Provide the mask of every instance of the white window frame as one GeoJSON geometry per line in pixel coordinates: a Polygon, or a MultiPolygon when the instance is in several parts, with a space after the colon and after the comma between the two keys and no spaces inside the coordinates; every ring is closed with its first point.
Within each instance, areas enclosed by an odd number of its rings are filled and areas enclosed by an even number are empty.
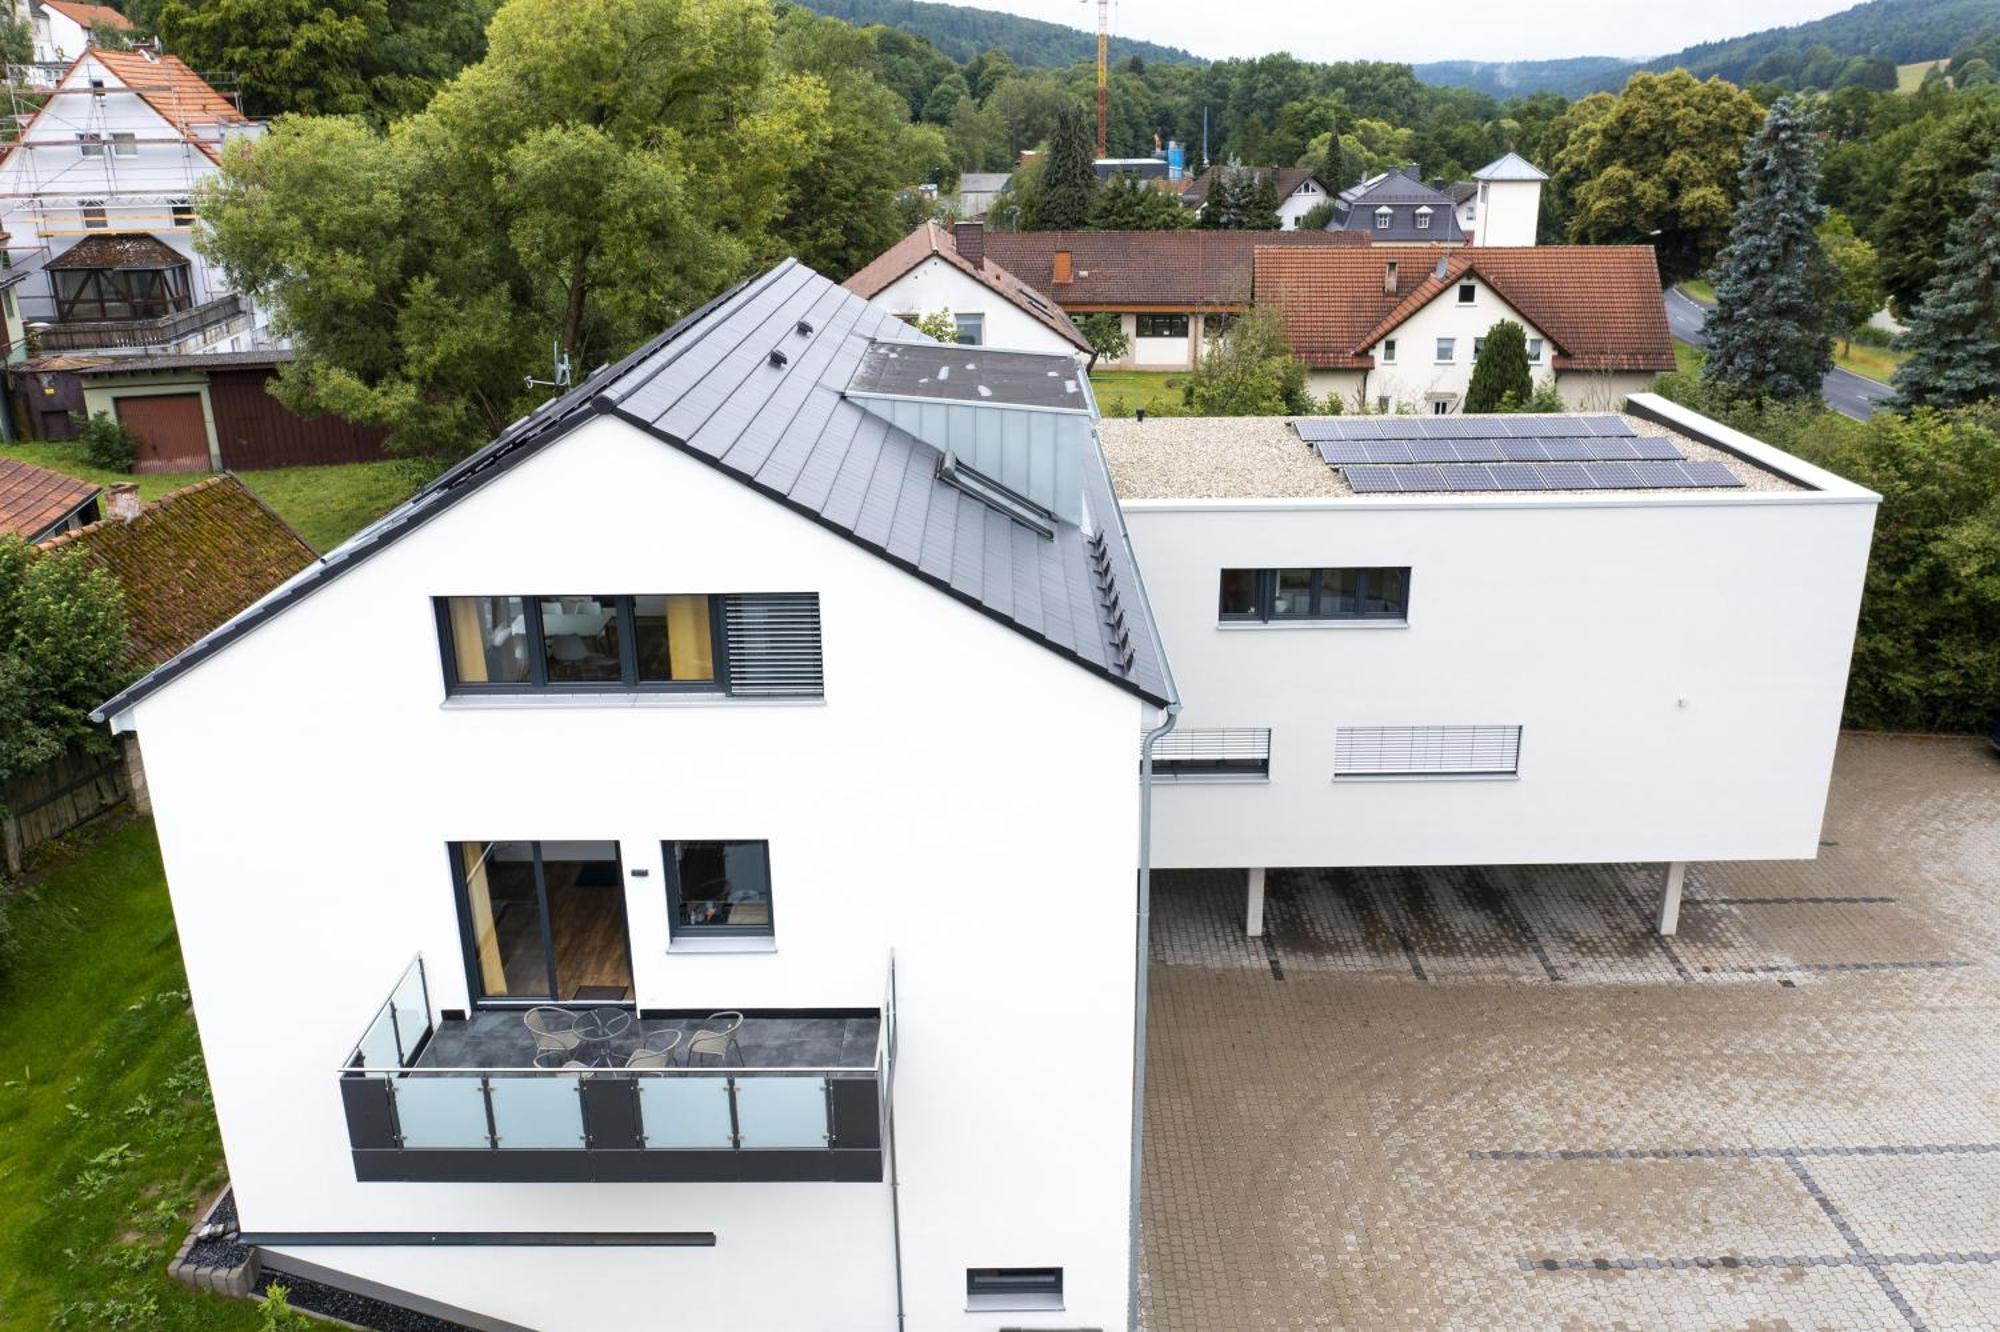
{"type": "Polygon", "coordinates": [[[1438,337],[1435,341],[1434,361],[1438,364],[1455,364],[1456,337],[1438,337]]]}
{"type": "Polygon", "coordinates": [[[1467,306],[1476,304],[1477,294],[1477,287],[1475,283],[1469,282],[1462,282],[1458,284],[1457,302],[1458,306],[1467,306]]]}
{"type": "Polygon", "coordinates": [[[1543,357],[1545,342],[1543,338],[1528,338],[1527,343],[1527,358],[1530,364],[1539,364],[1543,357]]]}
{"type": "Polygon", "coordinates": [[[1396,338],[1387,338],[1382,345],[1382,364],[1392,364],[1396,363],[1397,343],[1396,338]]]}
{"type": "Polygon", "coordinates": [[[1416,229],[1430,229],[1432,209],[1427,205],[1416,209],[1416,229]]]}
{"type": "Polygon", "coordinates": [[[118,157],[134,157],[138,155],[139,148],[135,131],[114,131],[107,135],[112,155],[118,157]]]}
{"type": "Polygon", "coordinates": [[[1333,764],[1335,781],[1484,780],[1518,780],[1520,773],[1521,725],[1354,726],[1337,728],[1333,764]]]}
{"type": "Polygon", "coordinates": [[[984,312],[953,312],[954,336],[958,345],[980,346],[984,344],[985,316],[984,312]],[[972,321],[975,335],[969,342],[964,337],[966,321],[972,321]]]}
{"type": "Polygon", "coordinates": [[[103,136],[95,132],[77,132],[76,135],[79,145],[81,156],[85,158],[100,158],[105,156],[107,149],[103,136]]]}
{"type": "Polygon", "coordinates": [[[1393,216],[1392,210],[1387,205],[1379,207],[1374,214],[1374,226],[1376,230],[1385,230],[1390,227],[1393,216]]]}

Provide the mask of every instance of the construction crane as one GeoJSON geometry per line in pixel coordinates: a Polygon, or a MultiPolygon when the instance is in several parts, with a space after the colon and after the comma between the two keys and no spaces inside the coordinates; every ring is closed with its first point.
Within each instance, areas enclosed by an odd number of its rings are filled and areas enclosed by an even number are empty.
{"type": "Polygon", "coordinates": [[[1096,109],[1097,117],[1096,156],[1100,159],[1107,157],[1108,99],[1108,40],[1109,0],[1096,0],[1097,12],[1096,83],[1096,109]]]}

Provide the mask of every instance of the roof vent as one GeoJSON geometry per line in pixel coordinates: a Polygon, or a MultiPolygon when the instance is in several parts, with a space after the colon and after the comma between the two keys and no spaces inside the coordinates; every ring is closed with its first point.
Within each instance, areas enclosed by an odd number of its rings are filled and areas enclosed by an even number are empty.
{"type": "Polygon", "coordinates": [[[1390,260],[1385,262],[1383,280],[1383,290],[1386,295],[1395,295],[1398,290],[1398,261],[1390,260]]]}
{"type": "Polygon", "coordinates": [[[796,331],[802,336],[811,336],[814,330],[813,326],[809,321],[802,319],[796,323],[796,331]]]}
{"type": "Polygon", "coordinates": [[[788,364],[789,358],[783,351],[773,348],[768,355],[768,361],[773,367],[782,368],[788,364]]]}

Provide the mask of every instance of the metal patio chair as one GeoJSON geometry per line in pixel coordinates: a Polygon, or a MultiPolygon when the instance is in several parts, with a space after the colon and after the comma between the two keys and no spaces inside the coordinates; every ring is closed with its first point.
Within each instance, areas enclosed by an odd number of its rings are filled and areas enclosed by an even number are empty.
{"type": "Polygon", "coordinates": [[[729,1051],[734,1050],[741,1064],[744,1059],[736,1036],[744,1021],[742,1012],[726,1011],[711,1014],[687,1042],[687,1062],[691,1066],[697,1056],[706,1057],[712,1055],[725,1062],[729,1051]]]}
{"type": "Polygon", "coordinates": [[[524,1024],[535,1040],[534,1064],[543,1068],[542,1059],[549,1056],[567,1058],[577,1050],[582,1041],[582,1034],[574,1029],[575,1018],[573,1014],[560,1008],[538,1007],[527,1011],[523,1016],[524,1024]]]}

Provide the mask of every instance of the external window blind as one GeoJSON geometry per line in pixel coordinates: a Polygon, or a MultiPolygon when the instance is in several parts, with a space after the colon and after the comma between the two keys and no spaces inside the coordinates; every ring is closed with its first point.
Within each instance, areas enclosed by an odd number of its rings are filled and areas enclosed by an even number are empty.
{"type": "Polygon", "coordinates": [[[1162,778],[1212,776],[1216,775],[1269,776],[1270,728],[1184,728],[1170,732],[1154,743],[1154,776],[1162,778]]]}
{"type": "Polygon", "coordinates": [[[723,611],[730,694],[742,696],[790,697],[818,697],[823,695],[823,666],[818,595],[813,593],[735,595],[724,598],[723,611]]]}
{"type": "Polygon", "coordinates": [[[1438,726],[1343,727],[1336,734],[1335,777],[1517,775],[1522,727],[1515,725],[1442,725],[1438,726]]]}

